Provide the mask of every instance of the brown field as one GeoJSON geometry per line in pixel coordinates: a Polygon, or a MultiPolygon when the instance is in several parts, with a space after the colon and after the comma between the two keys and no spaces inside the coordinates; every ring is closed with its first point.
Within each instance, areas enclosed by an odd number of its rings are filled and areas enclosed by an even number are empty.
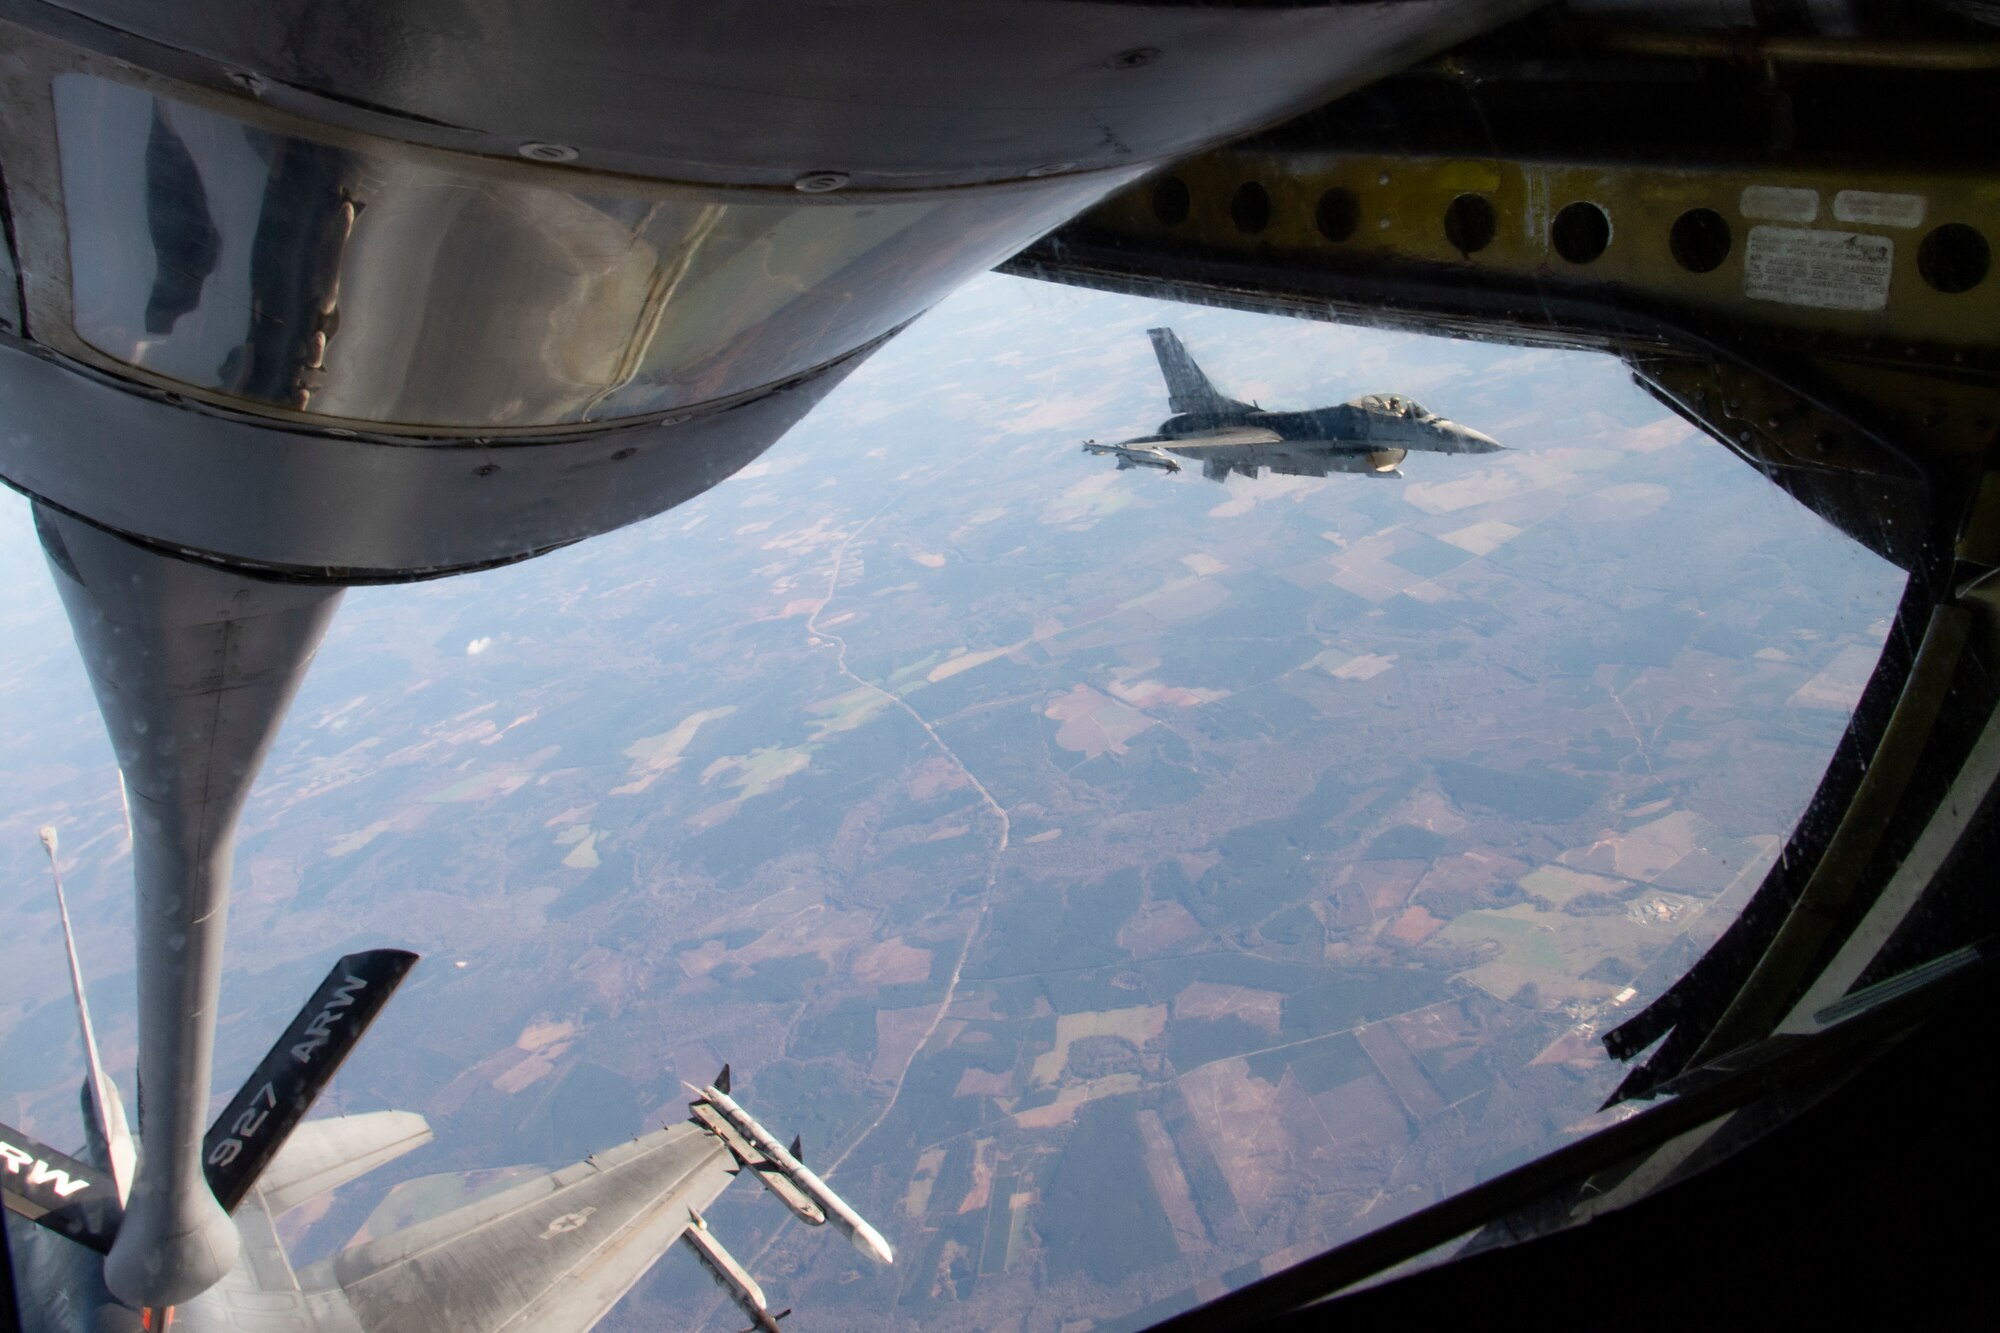
{"type": "Polygon", "coordinates": [[[1330,938],[1351,930],[1365,930],[1375,924],[1377,918],[1364,891],[1353,881],[1312,905],[1315,913],[1327,928],[1330,938]]]}
{"type": "Polygon", "coordinates": [[[1879,658],[1879,650],[1870,647],[1851,645],[1841,649],[1830,665],[1798,689],[1789,701],[1790,706],[1852,712],[1879,658]]]}
{"type": "Polygon", "coordinates": [[[962,770],[943,757],[938,756],[929,759],[918,765],[909,778],[907,789],[912,801],[926,802],[949,791],[970,786],[962,770]]]}
{"type": "Polygon", "coordinates": [[[1572,503],[1569,512],[1580,520],[1599,522],[1628,522],[1652,514],[1664,506],[1671,497],[1670,489],[1659,484],[1634,482],[1617,484],[1603,488],[1572,503]]]}
{"type": "Polygon", "coordinates": [[[1499,520],[1485,520],[1457,530],[1440,534],[1440,539],[1478,556],[1488,555],[1511,538],[1520,535],[1521,529],[1499,520]]]}
{"type": "Polygon", "coordinates": [[[974,1144],[974,1159],[972,1167],[972,1185],[956,1210],[959,1216],[987,1207],[990,1200],[995,1168],[992,1139],[977,1139],[974,1144]]]}
{"type": "Polygon", "coordinates": [[[1327,558],[1330,584],[1375,603],[1384,602],[1427,581],[1420,575],[1392,563],[1389,558],[1394,552],[1394,540],[1385,534],[1358,542],[1345,551],[1327,558]]]}
{"type": "Polygon", "coordinates": [[[1193,707],[1225,696],[1226,691],[1171,686],[1157,680],[1145,679],[1126,683],[1111,683],[1108,689],[1121,700],[1135,708],[1145,709],[1159,707],[1193,707]]]}
{"type": "Polygon", "coordinates": [[[1149,1179],[1182,1254],[1193,1254],[1208,1248],[1208,1234],[1200,1219],[1177,1151],[1158,1112],[1150,1109],[1139,1112],[1137,1117],[1149,1179]]]}
{"type": "Polygon", "coordinates": [[[1422,1121],[1447,1109],[1444,1100],[1422,1070],[1392,1024],[1375,1022],[1356,1029],[1356,1036],[1363,1049],[1412,1117],[1422,1121]]]}
{"type": "Polygon", "coordinates": [[[1567,1031],[1543,1050],[1529,1063],[1534,1066],[1559,1065],[1582,1072],[1588,1071],[1609,1059],[1600,1042],[1591,1033],[1574,1028],[1567,1031]]]}
{"type": "Polygon", "coordinates": [[[1529,869],[1525,863],[1489,852],[1468,852],[1458,856],[1441,858],[1434,862],[1411,895],[1411,901],[1421,901],[1428,892],[1448,892],[1487,889],[1519,879],[1529,869]]]}
{"type": "Polygon", "coordinates": [[[1016,1113],[1013,1118],[1016,1125],[1025,1130],[1049,1129],[1069,1123],[1084,1103],[1080,1101],[1058,1102],[1016,1113]]]}
{"type": "Polygon", "coordinates": [[[1412,1053],[1420,1056],[1437,1050],[1456,1050],[1469,1054],[1483,1047],[1490,1039],[1488,1021],[1492,1007],[1491,1002],[1482,998],[1433,1005],[1387,1020],[1412,1053]]]}
{"type": "MultiPolygon", "coordinates": [[[[725,718],[736,711],[733,705],[721,708],[699,711],[688,716],[667,732],[640,738],[625,749],[623,754],[634,761],[625,783],[611,791],[615,795],[642,792],[661,776],[679,764],[686,746],[692,741],[697,731],[709,721],[725,718]]],[[[809,602],[808,609],[818,604],[809,602]]]]}
{"type": "Polygon", "coordinates": [[[1361,891],[1374,919],[1398,913],[1426,879],[1430,868],[1425,862],[1409,860],[1364,862],[1355,867],[1354,882],[1361,891]]]}
{"type": "Polygon", "coordinates": [[[1006,1097],[1013,1089],[1012,1075],[1008,1072],[996,1072],[974,1067],[965,1070],[951,1095],[958,1097],[973,1095],[997,1097],[1006,1097]]]}
{"type": "Polygon", "coordinates": [[[855,955],[852,964],[852,977],[859,984],[871,986],[917,982],[929,977],[932,963],[932,951],[908,945],[898,936],[863,949],[855,955]]]}
{"type": "Polygon", "coordinates": [[[904,1209],[907,1216],[914,1219],[921,1219],[927,1211],[931,1194],[939,1171],[947,1154],[947,1148],[933,1147],[922,1152],[905,1195],[904,1209]]]}
{"type": "Polygon", "coordinates": [[[1067,1014],[1058,1017],[1054,1049],[1035,1057],[1030,1082],[1044,1086],[1057,1082],[1066,1071],[1070,1045],[1083,1038],[1094,1036],[1113,1036],[1123,1038],[1142,1050],[1159,1038],[1167,1022],[1167,1006],[1149,1005],[1101,1011],[1067,1014]]]}
{"type": "Polygon", "coordinates": [[[1045,715],[1060,723],[1056,744],[1094,759],[1106,753],[1123,754],[1127,741],[1155,724],[1151,718],[1085,685],[1079,684],[1046,706],[1045,715]]]}
{"type": "Polygon", "coordinates": [[[758,939],[728,955],[733,961],[745,965],[795,956],[815,956],[835,966],[840,956],[869,938],[875,925],[875,913],[862,910],[844,911],[829,907],[814,895],[803,891],[767,899],[760,907],[755,924],[770,926],[758,939]]]}
{"type": "Polygon", "coordinates": [[[1356,1205],[1354,1212],[1365,1212],[1388,1186],[1393,1172],[1410,1144],[1409,1124],[1399,1099],[1380,1076],[1368,1076],[1344,1083],[1310,1098],[1318,1123],[1331,1127],[1332,1143],[1324,1175],[1326,1192],[1348,1194],[1356,1205]]]}
{"type": "Polygon", "coordinates": [[[1615,874],[1640,881],[1651,881],[1694,851],[1707,826],[1693,811],[1679,810],[1624,832],[1605,831],[1591,847],[1565,853],[1561,859],[1568,865],[1615,874]]]}
{"type": "Polygon", "coordinates": [[[1203,929],[1189,911],[1177,902],[1149,901],[1142,905],[1118,932],[1117,943],[1141,958],[1163,951],[1182,941],[1203,934],[1203,929]]]}
{"type": "Polygon", "coordinates": [[[1420,944],[1447,924],[1420,905],[1409,907],[1388,929],[1388,935],[1400,941],[1411,944],[1420,944]]]}
{"type": "Polygon", "coordinates": [[[1544,912],[1525,902],[1502,910],[1469,912],[1452,921],[1440,935],[1457,943],[1487,943],[1497,948],[1494,958],[1466,971],[1465,978],[1500,1000],[1509,999],[1525,985],[1533,982],[1544,1006],[1562,1000],[1598,1001],[1620,989],[1616,985],[1580,980],[1580,974],[1608,955],[1641,964],[1701,914],[1695,910],[1685,910],[1673,924],[1647,926],[1627,915],[1575,917],[1559,912],[1544,912]]]}
{"type": "Polygon", "coordinates": [[[936,1012],[935,1007],[926,1005],[897,1010],[883,1010],[877,1012],[877,1048],[870,1072],[871,1079],[893,1082],[901,1073],[923,1039],[924,1033],[936,1012]]]}
{"type": "Polygon", "coordinates": [[[1536,869],[1518,880],[1524,891],[1559,908],[1584,893],[1614,894],[1623,886],[1617,881],[1578,871],[1559,865],[1549,865],[1536,869]]]}
{"type": "Polygon", "coordinates": [[[1273,1085],[1250,1076],[1246,1059],[1218,1060],[1188,1073],[1180,1081],[1180,1088],[1216,1162],[1236,1206],[1248,1216],[1260,1206],[1286,1170],[1289,1153],[1270,1113],[1277,1090],[1273,1085]]]}
{"type": "Polygon", "coordinates": [[[1210,982],[1195,982],[1181,991],[1171,1003],[1175,1019],[1212,1019],[1235,1017],[1272,1033],[1279,1031],[1283,997],[1281,993],[1210,982]]]}

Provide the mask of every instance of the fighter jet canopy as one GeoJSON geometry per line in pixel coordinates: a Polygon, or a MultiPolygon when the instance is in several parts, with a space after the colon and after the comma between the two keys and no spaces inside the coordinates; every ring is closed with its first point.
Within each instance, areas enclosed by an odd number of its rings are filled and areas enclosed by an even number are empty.
{"type": "Polygon", "coordinates": [[[1358,400],[1360,406],[1368,410],[1421,420],[1434,419],[1436,414],[1410,398],[1404,396],[1369,394],[1358,400]]]}

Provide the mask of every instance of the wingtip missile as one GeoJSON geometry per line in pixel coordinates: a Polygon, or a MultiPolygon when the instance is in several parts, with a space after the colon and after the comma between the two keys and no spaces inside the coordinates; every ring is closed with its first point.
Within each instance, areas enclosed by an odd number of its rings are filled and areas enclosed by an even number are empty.
{"type": "Polygon", "coordinates": [[[709,1229],[705,1220],[697,1211],[689,1209],[690,1225],[683,1230],[682,1238],[714,1280],[725,1289],[745,1315],[752,1319],[752,1328],[768,1333],[778,1327],[769,1313],[767,1299],[761,1288],[742,1265],[725,1249],[709,1229]]]}
{"type": "Polygon", "coordinates": [[[1160,448],[1100,443],[1093,440],[1083,443],[1082,452],[1096,456],[1115,456],[1119,470],[1126,470],[1136,466],[1148,467],[1171,473],[1182,471],[1180,463],[1160,448]]]}
{"type": "Polygon", "coordinates": [[[732,1098],[718,1083],[702,1089],[702,1097],[767,1159],[771,1169],[779,1173],[824,1213],[825,1218],[848,1237],[857,1250],[877,1262],[888,1266],[894,1262],[894,1251],[883,1236],[825,1183],[732,1098]]]}

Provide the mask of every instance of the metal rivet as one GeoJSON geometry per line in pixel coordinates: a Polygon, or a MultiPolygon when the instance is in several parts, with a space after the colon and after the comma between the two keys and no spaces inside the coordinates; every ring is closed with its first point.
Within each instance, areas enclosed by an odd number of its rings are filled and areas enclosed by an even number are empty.
{"type": "Polygon", "coordinates": [[[579,156],[578,150],[569,146],[552,143],[531,141],[520,145],[517,151],[524,158],[542,162],[563,163],[575,161],[579,156]]]}
{"type": "Polygon", "coordinates": [[[1073,170],[1076,164],[1070,162],[1060,162],[1038,166],[1030,169],[1024,174],[1030,178],[1039,178],[1057,175],[1073,170]]]}
{"type": "Polygon", "coordinates": [[[610,457],[614,460],[625,460],[635,455],[636,449],[632,447],[625,447],[614,452],[610,457]]]}
{"type": "Polygon", "coordinates": [[[480,466],[475,469],[475,475],[483,477],[492,475],[496,473],[500,470],[498,464],[489,462],[480,466]]]}
{"type": "Polygon", "coordinates": [[[1388,185],[1391,180],[1391,174],[1385,171],[1378,174],[1378,185],[1388,185]]]}
{"type": "Polygon", "coordinates": [[[830,171],[806,173],[794,181],[794,189],[803,193],[822,193],[836,191],[848,184],[850,178],[846,173],[830,171]]]}

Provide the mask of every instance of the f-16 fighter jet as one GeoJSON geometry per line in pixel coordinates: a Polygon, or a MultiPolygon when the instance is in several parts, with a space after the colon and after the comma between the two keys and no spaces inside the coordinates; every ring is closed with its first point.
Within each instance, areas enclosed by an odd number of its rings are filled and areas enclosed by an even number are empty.
{"type": "MultiPolygon", "coordinates": [[[[713,1233],[702,1213],[738,1175],[751,1174],[806,1225],[833,1225],[865,1256],[884,1265],[894,1260],[889,1242],[804,1162],[798,1138],[787,1147],[732,1096],[729,1067],[694,1092],[690,1117],[542,1176],[295,1269],[274,1223],[279,1216],[432,1140],[423,1116],[395,1110],[306,1118],[320,1092],[418,959],[411,952],[378,948],[343,957],[200,1141],[203,1182],[236,1242],[237,1260],[215,1285],[170,1307],[135,1308],[108,1288],[109,1254],[132,1216],[139,1142],[97,1045],[58,872],[58,902],[85,1054],[83,1149],[74,1157],[0,1123],[0,1278],[12,1276],[23,1299],[16,1311],[0,1283],[0,1328],[38,1333],[85,1329],[100,1333],[280,1333],[454,1333],[468,1329],[579,1333],[591,1328],[679,1240],[749,1319],[751,1333],[779,1333],[761,1286],[713,1233]]],[[[56,831],[44,827],[42,838],[55,865],[56,831]]]]}
{"type": "Polygon", "coordinates": [[[1404,395],[1369,394],[1340,405],[1296,411],[1272,411],[1225,396],[1215,389],[1170,328],[1148,330],[1169,392],[1170,417],[1151,435],[1111,444],[1086,441],[1084,452],[1117,457],[1119,470],[1142,466],[1178,473],[1181,459],[1199,462],[1205,477],[1221,482],[1233,471],[1255,478],[1263,468],[1290,475],[1323,476],[1339,471],[1400,478],[1399,466],[1410,451],[1465,454],[1494,452],[1504,447],[1483,433],[1445,419],[1404,395]]]}

